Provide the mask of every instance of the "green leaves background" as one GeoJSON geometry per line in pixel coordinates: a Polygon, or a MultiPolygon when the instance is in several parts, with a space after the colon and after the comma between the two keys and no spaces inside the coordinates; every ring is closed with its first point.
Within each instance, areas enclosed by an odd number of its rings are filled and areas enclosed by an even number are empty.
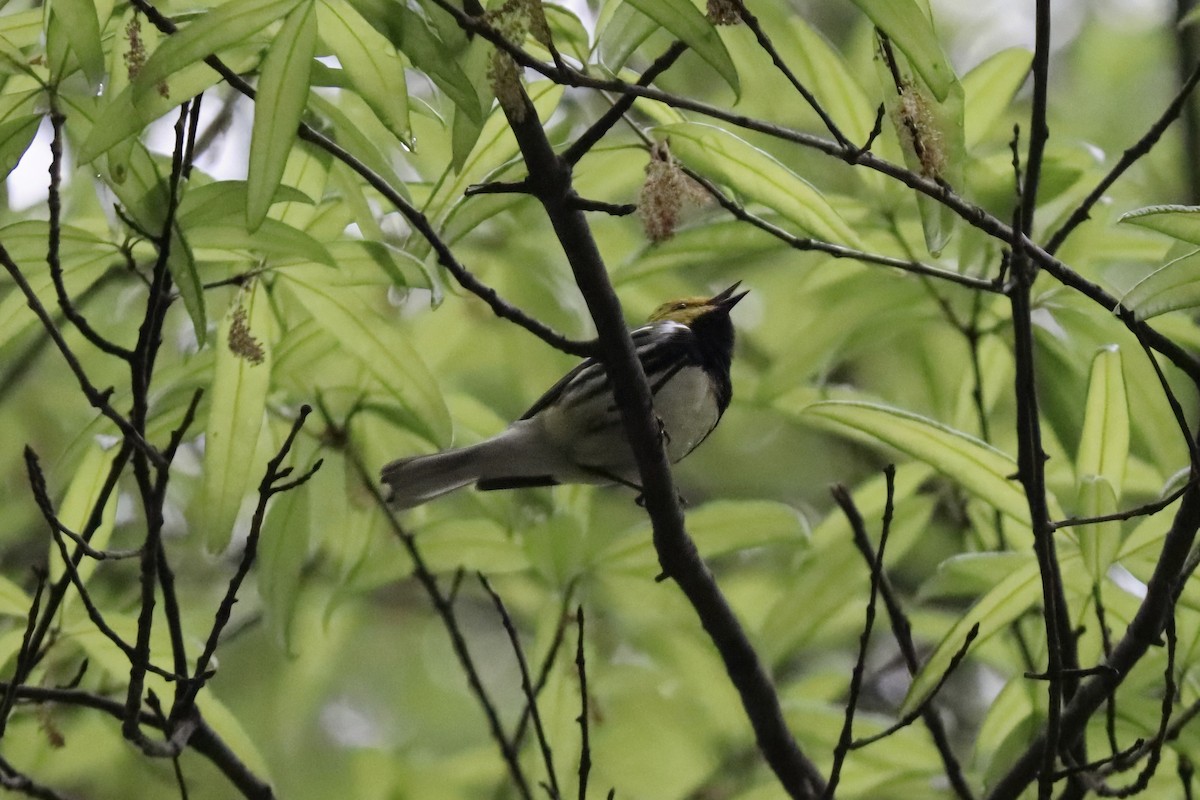
{"type": "MultiPolygon", "coordinates": [[[[185,187],[171,240],[177,292],[155,381],[151,428],[164,441],[198,387],[207,390],[169,491],[169,547],[189,609],[208,609],[246,530],[243,507],[299,403],[318,407],[297,447],[297,465],[327,462],[310,484],[272,505],[253,587],[239,604],[206,714],[289,797],[480,797],[504,783],[504,771],[440,627],[410,579],[412,568],[364,488],[357,468],[494,434],[573,363],[461,291],[405,216],[300,128],[326,135],[424,215],[465,266],[509,301],[570,336],[591,335],[584,306],[538,203],[521,194],[463,196],[468,185],[524,177],[515,141],[493,99],[487,43],[467,37],[437,3],[384,0],[234,0],[190,6],[164,2],[180,32],[163,36],[127,3],[56,0],[43,6],[13,1],[0,12],[0,171],[44,150],[45,83],[57,86],[69,151],[61,257],[67,288],[100,331],[131,343],[151,247],[135,229],[162,226],[169,157],[160,142],[181,101],[197,96],[212,132],[185,187]],[[238,97],[203,60],[214,54],[256,87],[257,103],[238,97]]],[[[667,297],[695,294],[741,279],[752,293],[739,307],[734,403],[714,437],[677,470],[692,532],[773,671],[798,738],[825,769],[866,602],[867,570],[826,491],[832,481],[849,485],[874,534],[883,508],[882,463],[900,463],[889,566],[928,658],[911,683],[860,718],[864,734],[927,695],[974,623],[981,625],[968,662],[943,699],[960,727],[967,777],[980,787],[1045,714],[1041,693],[1022,692],[1022,632],[1039,664],[1039,586],[1015,459],[1010,322],[1004,298],[784,245],[707,204],[691,210],[673,240],[649,246],[636,217],[589,216],[632,325],[667,297]]],[[[501,494],[462,493],[407,516],[430,563],[447,581],[457,568],[486,570],[509,602],[534,659],[548,651],[568,596],[587,610],[595,792],[614,785],[618,797],[778,797],[773,779],[754,758],[738,700],[689,606],[658,573],[644,517],[624,490],[563,487],[501,494]]],[[[1004,46],[976,65],[954,55],[981,35],[978,27],[943,27],[922,2],[855,2],[809,18],[777,4],[752,4],[782,56],[856,144],[867,141],[878,106],[896,95],[873,64],[874,25],[885,29],[940,126],[953,189],[1004,219],[1011,215],[1011,124],[1024,118],[1028,50],[1004,46]]],[[[1188,457],[1150,362],[1115,316],[1040,278],[1034,296],[1051,510],[1058,517],[1096,515],[1161,498],[1188,457]]],[[[781,139],[655,101],[638,101],[633,122],[749,211],[792,234],[971,275],[994,276],[1003,247],[902,185],[781,139]]],[[[37,445],[67,524],[81,524],[116,433],[84,403],[6,278],[0,303],[0,422],[4,427],[0,659],[12,662],[29,599],[29,564],[56,562],[25,484],[19,442],[37,445]]],[[[658,86],[811,136],[830,137],[744,27],[715,27],[686,0],[607,0],[589,13],[546,6],[557,49],[599,76],[633,77],[677,37],[690,49],[658,86]]],[[[1059,254],[1068,264],[1185,346],[1200,347],[1197,207],[1180,204],[1179,142],[1168,139],[1059,254]]],[[[1090,16],[1065,49],[1079,64],[1106,65],[1133,51],[1145,60],[1114,75],[1095,65],[1054,99],[1040,223],[1047,229],[1104,174],[1106,153],[1121,153],[1162,105],[1143,85],[1169,68],[1166,26],[1132,33],[1090,16]],[[1077,98],[1106,92],[1124,99],[1121,113],[1077,98]]],[[[1115,630],[1128,622],[1166,524],[1153,520],[1065,527],[1056,536],[1085,664],[1103,651],[1090,599],[1099,586],[1115,630]]],[[[41,766],[44,780],[117,797],[171,792],[172,776],[133,758],[115,727],[69,712],[53,718],[67,749],[53,751],[35,714],[14,717],[5,757],[41,766]]],[[[916,727],[850,758],[840,797],[868,797],[903,786],[919,797],[950,796],[936,755],[916,727]]],[[[574,167],[580,193],[612,204],[636,201],[647,158],[639,137],[618,127],[574,167]]],[[[88,656],[87,689],[103,690],[121,663],[72,603],[38,681],[63,684],[88,656]]],[[[509,725],[521,706],[514,661],[480,597],[465,587],[459,600],[470,641],[509,725]]],[[[555,144],[565,148],[608,104],[529,73],[528,91],[555,144]]],[[[0,210],[0,241],[51,305],[43,208],[0,210]]],[[[578,684],[568,657],[558,657],[541,698],[562,774],[577,754],[578,684]]],[[[84,576],[112,618],[131,625],[135,572],[105,564],[84,576]]],[[[1189,587],[1179,621],[1183,701],[1194,701],[1200,600],[1189,587]]],[[[1119,733],[1130,742],[1154,722],[1156,684],[1131,680],[1119,733]]],[[[137,545],[140,526],[118,499],[105,508],[98,534],[117,548],[137,545]]],[[[223,780],[191,753],[182,761],[198,797],[227,797],[223,780]]],[[[65,328],[99,384],[119,386],[126,376],[65,328]]],[[[894,120],[886,120],[872,153],[913,165],[894,120]]],[[[1184,408],[1195,408],[1196,393],[1166,369],[1184,408]]],[[[188,635],[205,629],[202,612],[187,611],[188,635]]]]}

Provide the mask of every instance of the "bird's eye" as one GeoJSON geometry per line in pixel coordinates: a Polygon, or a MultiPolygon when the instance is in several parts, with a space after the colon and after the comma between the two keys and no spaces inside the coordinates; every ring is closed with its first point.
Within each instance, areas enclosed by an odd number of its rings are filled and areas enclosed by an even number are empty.
{"type": "Polygon", "coordinates": [[[675,304],[674,310],[685,310],[688,306],[686,302],[680,302],[675,304]]]}

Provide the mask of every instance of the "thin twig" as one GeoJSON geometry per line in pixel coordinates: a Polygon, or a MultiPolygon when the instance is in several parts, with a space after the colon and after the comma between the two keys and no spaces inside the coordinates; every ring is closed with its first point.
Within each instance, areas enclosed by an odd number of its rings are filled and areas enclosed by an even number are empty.
{"type": "Polygon", "coordinates": [[[513,621],[500,597],[482,572],[478,572],[477,576],[480,583],[491,599],[500,617],[519,667],[522,689],[527,703],[549,782],[549,793],[552,800],[562,800],[552,753],[541,718],[537,700],[537,695],[532,682],[525,654],[513,621]]]}
{"type": "MultiPolygon", "coordinates": [[[[842,730],[833,754],[833,763],[823,796],[823,800],[831,800],[834,796],[845,760],[853,745],[853,723],[865,670],[865,664],[876,613],[876,605],[883,568],[883,560],[894,511],[894,466],[889,465],[885,472],[887,492],[879,545],[874,559],[870,564],[870,589],[863,628],[860,637],[858,654],[852,673],[842,730]]],[[[832,488],[831,493],[847,518],[852,529],[866,537],[865,523],[849,492],[844,486],[837,485],[832,488]]]]}
{"type": "Polygon", "coordinates": [[[581,749],[578,768],[578,800],[586,800],[588,782],[591,766],[590,739],[589,730],[590,720],[589,716],[587,678],[584,640],[585,642],[585,620],[582,604],[577,609],[576,617],[578,630],[578,638],[575,662],[580,683],[580,714],[577,720],[581,730],[581,749]]]}

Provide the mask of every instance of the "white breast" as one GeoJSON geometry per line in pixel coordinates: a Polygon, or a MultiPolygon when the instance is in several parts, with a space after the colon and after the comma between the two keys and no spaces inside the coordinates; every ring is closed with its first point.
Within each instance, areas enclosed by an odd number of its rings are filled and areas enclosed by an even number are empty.
{"type": "Polygon", "coordinates": [[[688,455],[713,429],[719,420],[718,404],[709,379],[700,367],[694,366],[683,369],[668,381],[654,397],[655,409],[663,423],[668,438],[667,447],[668,456],[673,463],[688,455]]]}

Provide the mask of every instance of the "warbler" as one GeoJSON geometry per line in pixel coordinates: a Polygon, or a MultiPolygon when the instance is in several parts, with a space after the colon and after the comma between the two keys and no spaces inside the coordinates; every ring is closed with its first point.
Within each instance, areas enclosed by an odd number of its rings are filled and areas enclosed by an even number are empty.
{"type": "MultiPolygon", "coordinates": [[[[389,488],[389,504],[396,509],[411,508],[473,483],[480,491],[574,483],[637,485],[638,469],[612,394],[608,373],[601,361],[589,357],[567,373],[530,407],[523,416],[494,437],[466,447],[393,461],[382,468],[382,481],[389,488]]],[[[678,462],[695,449],[715,428],[732,397],[730,370],[735,335],[729,312],[748,292],[737,292],[740,282],[714,296],[685,298],[662,304],[649,316],[648,323],[630,333],[652,393],[670,462],[678,462]]]]}

